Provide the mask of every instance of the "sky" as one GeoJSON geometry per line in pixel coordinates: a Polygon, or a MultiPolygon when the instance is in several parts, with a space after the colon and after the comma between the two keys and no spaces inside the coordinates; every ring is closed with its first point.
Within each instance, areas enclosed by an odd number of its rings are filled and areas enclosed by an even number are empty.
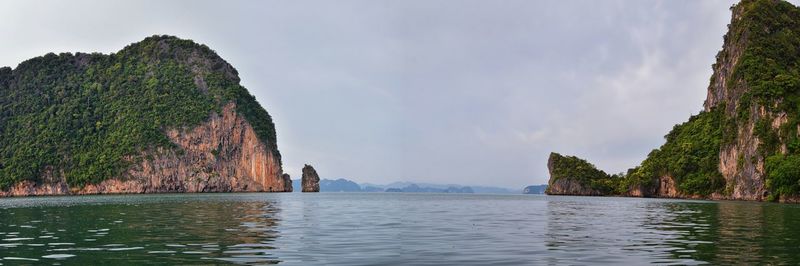
{"type": "Polygon", "coordinates": [[[613,174],[638,165],[652,149],[659,147],[669,129],[701,110],[715,59],[730,20],[731,0],[677,1],[604,0],[505,0],[309,1],[305,0],[279,1],[110,1],[100,0],[54,1],[0,1],[0,66],[15,66],[24,60],[51,52],[92,52],[111,53],[154,34],[173,35],[208,45],[238,70],[242,83],[273,117],[285,171],[296,178],[305,163],[313,165],[323,178],[346,178],[359,182],[382,184],[398,181],[515,187],[548,183],[547,158],[551,151],[578,156],[613,174]]]}

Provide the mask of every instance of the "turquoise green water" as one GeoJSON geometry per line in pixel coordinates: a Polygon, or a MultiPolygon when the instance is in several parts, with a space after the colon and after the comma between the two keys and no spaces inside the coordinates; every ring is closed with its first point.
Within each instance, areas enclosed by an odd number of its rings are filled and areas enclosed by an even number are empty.
{"type": "Polygon", "coordinates": [[[355,265],[453,265],[608,264],[800,264],[800,206],[742,202],[713,202],[628,198],[556,197],[529,195],[476,195],[377,193],[326,193],[312,194],[286,193],[282,194],[189,194],[14,198],[0,199],[0,264],[4,265],[175,264],[207,265],[226,264],[355,265]]]}

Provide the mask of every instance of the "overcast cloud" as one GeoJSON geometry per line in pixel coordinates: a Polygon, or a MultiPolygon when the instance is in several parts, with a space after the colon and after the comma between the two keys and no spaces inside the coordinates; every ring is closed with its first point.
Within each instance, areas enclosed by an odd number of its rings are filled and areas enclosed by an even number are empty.
{"type": "Polygon", "coordinates": [[[669,128],[701,110],[713,63],[730,19],[731,0],[679,1],[483,1],[463,0],[439,1],[0,1],[0,66],[17,66],[21,61],[50,52],[113,52],[153,34],[169,34],[206,44],[238,69],[243,83],[274,118],[285,170],[297,178],[304,163],[312,163],[324,178],[345,177],[359,182],[382,183],[409,181],[514,187],[547,182],[546,158],[551,151],[584,157],[608,172],[620,172],[638,164],[650,150],[661,145],[669,128]]]}

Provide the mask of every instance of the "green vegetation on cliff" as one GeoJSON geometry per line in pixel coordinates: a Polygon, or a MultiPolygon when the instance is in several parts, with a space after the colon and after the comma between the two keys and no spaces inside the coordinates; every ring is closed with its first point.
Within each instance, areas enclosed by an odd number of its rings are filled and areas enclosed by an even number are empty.
{"type": "MultiPolygon", "coordinates": [[[[800,9],[788,2],[771,0],[759,0],[741,2],[745,19],[731,25],[732,38],[746,38],[747,44],[734,71],[733,79],[729,81],[730,87],[734,86],[733,82],[740,81],[749,88],[740,99],[737,106],[740,115],[736,116],[731,124],[743,125],[749,122],[755,125],[755,134],[761,142],[758,150],[765,159],[766,181],[767,188],[772,192],[772,199],[782,196],[794,196],[800,193],[800,143],[798,128],[800,121],[800,9]],[[778,129],[773,128],[772,121],[750,115],[753,103],[768,113],[787,115],[785,121],[778,129]],[[782,145],[786,153],[781,152],[782,145]]],[[[727,130],[725,134],[736,134],[727,130]]]]}
{"type": "Polygon", "coordinates": [[[261,140],[268,145],[279,158],[274,127],[270,116],[239,82],[236,71],[208,47],[170,36],[152,36],[110,55],[96,54],[50,54],[25,61],[14,69],[0,67],[0,189],[25,180],[40,182],[42,177],[63,175],[71,186],[80,186],[117,176],[138,159],[139,153],[159,147],[177,149],[163,133],[168,129],[194,126],[206,120],[213,111],[219,112],[226,103],[235,102],[239,113],[248,120],[261,140]]]}
{"type": "Polygon", "coordinates": [[[797,195],[800,191],[800,182],[797,181],[800,177],[800,155],[792,154],[794,155],[774,155],[768,158],[766,162],[766,170],[768,173],[767,185],[775,195],[797,195]]]}
{"type": "Polygon", "coordinates": [[[718,169],[720,144],[722,136],[722,127],[721,122],[723,118],[721,109],[716,108],[708,112],[702,112],[692,117],[685,123],[676,125],[665,137],[666,141],[660,148],[652,151],[639,167],[630,170],[627,176],[627,184],[651,188],[656,185],[654,181],[659,177],[668,176],[672,177],[679,191],[686,194],[705,195],[720,191],[726,185],[718,169]]]}
{"type": "Polygon", "coordinates": [[[707,196],[714,192],[721,192],[725,187],[725,182],[718,169],[720,144],[722,137],[722,113],[720,109],[715,108],[708,112],[703,112],[691,117],[689,121],[676,125],[665,137],[666,143],[659,148],[652,151],[640,166],[628,170],[626,174],[609,175],[583,159],[572,156],[562,156],[556,153],[551,153],[550,161],[551,179],[554,181],[564,177],[570,177],[589,187],[598,191],[605,195],[624,195],[634,188],[641,188],[647,192],[652,192],[657,185],[657,178],[667,176],[672,177],[678,190],[685,194],[707,196]]]}
{"type": "Polygon", "coordinates": [[[551,175],[550,180],[551,184],[556,181],[563,178],[570,178],[582,184],[587,187],[606,195],[615,193],[619,180],[616,176],[610,176],[605,172],[598,169],[592,164],[583,159],[573,156],[566,156],[556,153],[551,153],[548,162],[548,167],[551,175]]]}
{"type": "MultiPolygon", "coordinates": [[[[759,174],[756,165],[763,160],[768,199],[776,199],[782,196],[800,196],[800,8],[782,0],[744,0],[732,8],[734,17],[726,35],[723,50],[718,54],[711,82],[709,97],[713,100],[706,110],[690,118],[687,122],[677,125],[665,136],[666,142],[659,148],[652,151],[640,165],[628,171],[615,186],[616,190],[608,194],[623,194],[637,188],[646,193],[658,193],[658,178],[671,177],[679,194],[687,195],[710,196],[713,192],[729,196],[735,184],[727,184],[720,170],[720,157],[724,151],[738,156],[735,168],[727,164],[728,170],[735,172],[731,178],[757,179],[759,174]],[[749,140],[751,129],[756,141],[749,140]],[[749,152],[751,147],[758,150],[755,154],[749,152]],[[722,80],[725,84],[716,84],[716,80],[722,80]],[[748,166],[751,171],[743,171],[748,166]]],[[[591,185],[595,181],[585,181],[591,185]]]]}

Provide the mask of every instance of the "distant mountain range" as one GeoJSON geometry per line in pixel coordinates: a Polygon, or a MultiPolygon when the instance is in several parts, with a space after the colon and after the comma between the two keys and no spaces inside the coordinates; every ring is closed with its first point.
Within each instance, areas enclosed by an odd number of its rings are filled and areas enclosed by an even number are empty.
{"type": "MultiPolygon", "coordinates": [[[[400,192],[423,193],[469,193],[492,194],[520,194],[523,190],[518,190],[498,187],[478,186],[466,186],[455,184],[439,184],[425,183],[403,182],[395,182],[384,185],[365,183],[360,184],[350,180],[342,178],[336,179],[322,179],[320,182],[320,192],[400,192]]],[[[300,180],[293,180],[294,191],[300,191],[300,180]]]]}
{"type": "Polygon", "coordinates": [[[320,191],[323,192],[363,192],[362,187],[358,184],[352,181],[340,178],[335,180],[323,179],[320,182],[320,191]]]}
{"type": "Polygon", "coordinates": [[[389,188],[384,191],[387,192],[398,192],[421,193],[468,193],[470,194],[475,193],[471,187],[467,186],[462,187],[452,186],[442,189],[438,188],[426,187],[421,187],[415,184],[412,184],[402,188],[389,188]]]}
{"type": "MultiPolygon", "coordinates": [[[[426,183],[404,182],[395,182],[385,185],[379,185],[367,183],[361,184],[364,186],[386,189],[395,188],[404,188],[412,185],[416,185],[423,188],[430,188],[434,189],[445,190],[452,187],[465,187],[458,184],[440,184],[426,183]]],[[[522,191],[518,189],[512,189],[499,187],[479,186],[469,186],[473,191],[474,193],[483,194],[520,194],[522,191]]]]}

